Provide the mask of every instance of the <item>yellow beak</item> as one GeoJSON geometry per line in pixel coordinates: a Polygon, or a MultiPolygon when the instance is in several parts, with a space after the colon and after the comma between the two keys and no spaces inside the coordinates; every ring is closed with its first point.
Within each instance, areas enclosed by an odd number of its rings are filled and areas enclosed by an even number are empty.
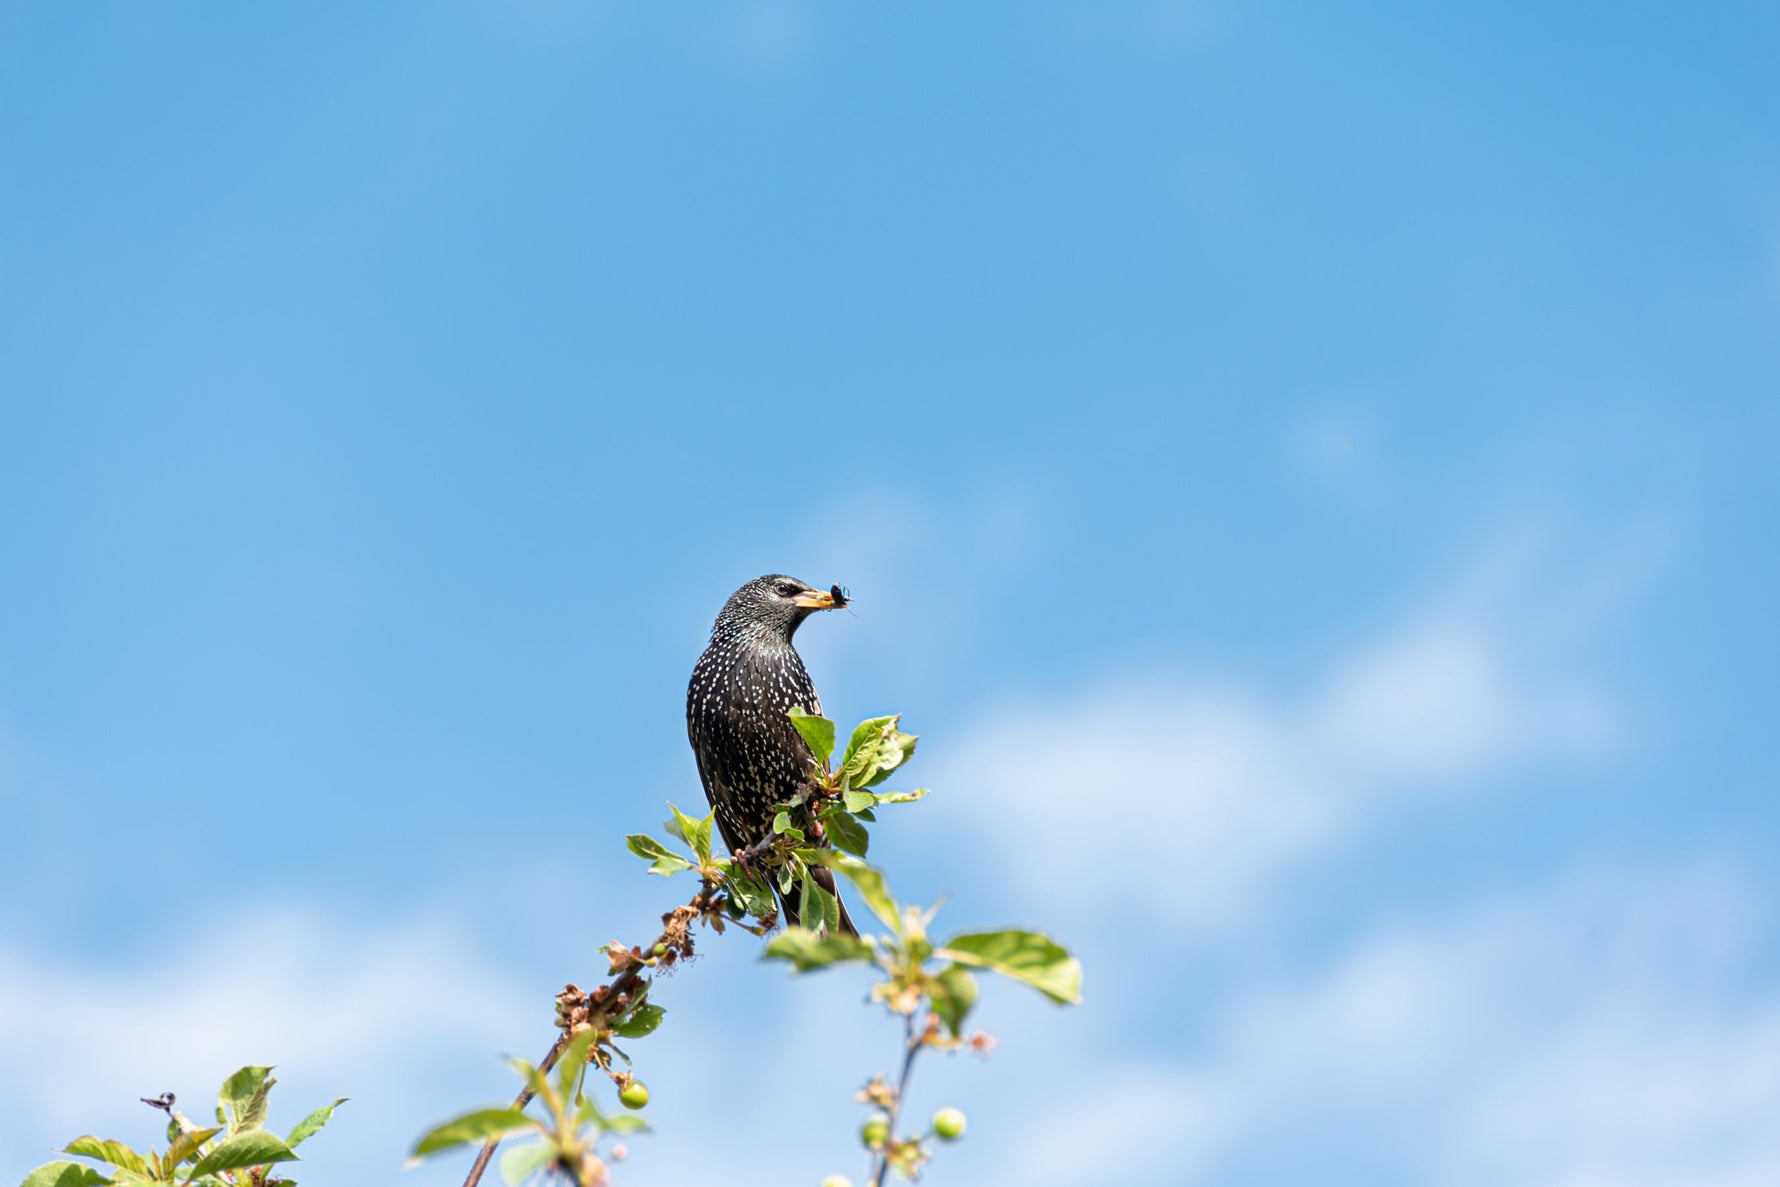
{"type": "Polygon", "coordinates": [[[832,609],[835,605],[835,599],[829,591],[812,590],[798,595],[794,598],[794,604],[803,608],[822,610],[832,609]]]}

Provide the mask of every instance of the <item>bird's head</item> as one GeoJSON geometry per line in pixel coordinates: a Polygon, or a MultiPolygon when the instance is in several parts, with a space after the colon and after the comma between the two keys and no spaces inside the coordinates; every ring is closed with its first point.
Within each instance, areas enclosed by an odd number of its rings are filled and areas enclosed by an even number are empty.
{"type": "Polygon", "coordinates": [[[801,622],[813,612],[844,607],[848,600],[836,585],[831,591],[818,590],[795,578],[777,574],[760,577],[741,587],[731,596],[717,619],[715,632],[740,631],[763,633],[788,643],[801,622]]]}

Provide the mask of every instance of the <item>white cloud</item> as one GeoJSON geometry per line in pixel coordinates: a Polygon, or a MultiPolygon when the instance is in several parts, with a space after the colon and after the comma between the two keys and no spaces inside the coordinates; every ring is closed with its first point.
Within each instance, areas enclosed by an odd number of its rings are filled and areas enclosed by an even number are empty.
{"type": "Polygon", "coordinates": [[[1239,927],[1258,909],[1269,879],[1292,863],[1348,839],[1401,797],[1449,794],[1519,765],[1592,763],[1619,745],[1624,708],[1594,665],[1589,632],[1576,628],[1579,606],[1590,622],[1605,619],[1602,588],[1632,587],[1643,571],[1625,572],[1611,555],[1594,567],[1507,532],[1443,587],[1368,639],[1336,657],[1297,694],[1262,697],[1231,678],[1206,675],[1127,679],[1073,703],[1006,705],[967,735],[973,740],[932,777],[996,823],[1001,860],[1041,898],[1142,894],[1168,903],[1171,916],[1189,927],[1239,927]],[[1147,836],[1167,838],[1173,860],[1138,863],[1124,857],[1132,821],[1142,822],[1147,836]]]}
{"type": "Polygon", "coordinates": [[[1731,862],[1706,858],[1678,865],[1589,867],[1452,917],[1384,930],[1359,943],[1308,983],[1241,993],[1218,1031],[1223,1042],[1194,1072],[1208,1097],[1225,1103],[1218,1153],[1231,1159],[1291,1138],[1314,1150],[1317,1121],[1337,1107],[1345,1135],[1418,1180],[1462,1185],[1510,1182],[1535,1187],[1740,1187],[1780,1168],[1780,990],[1752,972],[1771,941],[1760,889],[1731,862]]]}
{"type": "Polygon", "coordinates": [[[1173,1068],[1137,1067],[1111,1069],[1091,1092],[1076,1091],[1066,1100],[1033,1110],[1022,1129],[993,1137],[1006,1160],[994,1169],[995,1180],[1035,1187],[1073,1187],[1081,1184],[1179,1181],[1198,1161],[1225,1123],[1222,1100],[1173,1068]]]}
{"type": "MultiPolygon", "coordinates": [[[[90,967],[57,967],[15,951],[0,953],[0,1064],[9,1069],[0,1103],[10,1132],[65,1141],[79,1133],[102,1130],[145,1141],[158,1136],[150,1112],[135,1099],[173,1089],[190,1116],[202,1115],[223,1077],[245,1062],[275,1064],[290,1081],[273,1094],[274,1124],[288,1124],[333,1095],[351,1095],[356,1103],[309,1153],[332,1165],[349,1156],[394,1168],[403,1148],[433,1117],[428,1111],[474,1103],[434,1097],[429,1084],[441,1063],[459,1058],[488,1070],[481,1078],[499,1093],[507,1088],[490,1055],[538,1032],[538,1009],[476,961],[472,944],[442,928],[422,923],[354,935],[344,922],[274,911],[198,936],[173,928],[160,958],[113,958],[101,953],[90,967]]],[[[21,1170],[51,1156],[49,1147],[9,1152],[7,1168],[21,1170]]]]}

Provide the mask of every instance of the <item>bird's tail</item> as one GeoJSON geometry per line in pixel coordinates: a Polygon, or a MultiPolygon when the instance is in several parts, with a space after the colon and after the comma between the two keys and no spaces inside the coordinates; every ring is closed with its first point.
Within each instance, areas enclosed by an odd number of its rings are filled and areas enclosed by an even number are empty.
{"type": "MultiPolygon", "coordinates": [[[[832,871],[822,867],[811,867],[810,874],[817,886],[835,897],[839,912],[839,930],[846,935],[857,937],[859,934],[849,915],[844,900],[840,897],[832,871]]],[[[781,914],[786,927],[800,926],[801,922],[795,898],[797,891],[794,886],[792,895],[780,894],[781,914]]]]}

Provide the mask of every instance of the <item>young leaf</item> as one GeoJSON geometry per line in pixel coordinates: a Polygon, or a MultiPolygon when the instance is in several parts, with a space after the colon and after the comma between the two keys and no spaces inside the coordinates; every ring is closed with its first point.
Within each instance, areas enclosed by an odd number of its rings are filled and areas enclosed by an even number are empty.
{"type": "Polygon", "coordinates": [[[275,1078],[268,1077],[258,1088],[240,1113],[232,1131],[239,1132],[262,1128],[267,1113],[269,1092],[276,1082],[275,1078]]]}
{"type": "Polygon", "coordinates": [[[294,1160],[298,1157],[281,1138],[262,1129],[251,1129],[232,1134],[221,1141],[196,1163],[191,1172],[193,1179],[219,1172],[294,1160]]]}
{"type": "Polygon", "coordinates": [[[967,969],[956,964],[952,964],[945,967],[934,979],[930,994],[933,1009],[955,1038],[961,1034],[963,1023],[978,996],[978,986],[974,977],[967,969]]]}
{"type": "Polygon", "coordinates": [[[960,934],[942,945],[935,955],[967,965],[988,969],[1028,984],[1060,1004],[1080,1003],[1082,969],[1079,962],[1053,941],[1039,933],[1020,930],[960,934]]]}
{"type": "Polygon", "coordinates": [[[160,1159],[163,1171],[162,1178],[167,1179],[172,1178],[173,1169],[183,1162],[197,1154],[201,1146],[213,1136],[222,1131],[220,1127],[197,1130],[188,1130],[181,1133],[174,1139],[160,1159]]]}
{"type": "Polygon", "coordinates": [[[730,863],[727,870],[728,884],[732,902],[737,903],[747,915],[762,916],[774,910],[775,904],[771,887],[755,873],[744,869],[735,863],[730,863]]]}
{"type": "Polygon", "coordinates": [[[892,726],[896,719],[892,717],[876,717],[860,722],[854,729],[839,765],[840,772],[853,787],[862,786],[868,773],[875,772],[877,756],[880,741],[886,728],[892,726]]]}
{"type": "Polygon", "coordinates": [[[859,813],[870,809],[877,801],[876,795],[868,791],[858,790],[850,790],[844,793],[843,799],[846,810],[851,813],[859,813]]]}
{"type": "Polygon", "coordinates": [[[811,864],[823,865],[849,878],[860,891],[873,912],[899,935],[903,934],[903,924],[897,904],[890,895],[881,872],[853,856],[833,850],[798,849],[793,853],[811,864]]]}
{"type": "Polygon", "coordinates": [[[602,1126],[607,1132],[618,1135],[650,1130],[650,1124],[642,1117],[635,1114],[626,1113],[603,1119],[602,1126]]]}
{"type": "Polygon", "coordinates": [[[126,1144],[112,1140],[103,1140],[89,1135],[74,1139],[61,1152],[102,1160],[122,1170],[131,1171],[152,1178],[152,1173],[145,1159],[126,1144]]]}
{"type": "Polygon", "coordinates": [[[294,1148],[325,1126],[337,1108],[349,1098],[339,1098],[330,1105],[323,1106],[315,1110],[298,1123],[291,1131],[286,1140],[287,1145],[294,1148]]]}
{"type": "Polygon", "coordinates": [[[412,1151],[411,1158],[417,1159],[436,1152],[462,1145],[475,1143],[536,1127],[537,1123],[522,1111],[511,1109],[484,1109],[469,1112],[436,1127],[421,1137],[412,1151]]]}
{"type": "Polygon", "coordinates": [[[555,1092],[542,1069],[519,1057],[508,1057],[505,1062],[523,1079],[534,1096],[544,1099],[547,1105],[555,1096],[555,1092]]]}
{"type": "Polygon", "coordinates": [[[808,928],[828,934],[836,934],[839,930],[839,907],[837,898],[821,887],[812,876],[803,880],[799,914],[808,928]]]}
{"type": "Polygon", "coordinates": [[[789,712],[792,723],[810,748],[819,763],[827,764],[832,756],[835,740],[835,728],[833,722],[823,717],[808,714],[800,707],[793,707],[789,712]]]}
{"type": "Polygon", "coordinates": [[[857,785],[868,787],[881,783],[892,773],[911,759],[915,751],[918,740],[918,736],[902,733],[894,725],[896,718],[880,737],[874,772],[870,771],[857,785]]]}
{"type": "Polygon", "coordinates": [[[585,1097],[576,1116],[578,1124],[585,1126],[592,1125],[605,1132],[617,1135],[648,1130],[650,1126],[645,1119],[634,1113],[622,1112],[614,1116],[607,1116],[601,1112],[592,1097],[585,1097]]]}
{"type": "Polygon", "coordinates": [[[558,1148],[548,1140],[515,1147],[502,1156],[500,1164],[501,1177],[510,1187],[514,1187],[553,1162],[558,1157],[558,1148]]]}
{"type": "Polygon", "coordinates": [[[669,806],[675,819],[669,827],[692,847],[701,864],[708,864],[711,858],[714,811],[701,820],[686,815],[670,802],[669,806]]]}
{"type": "Polygon", "coordinates": [[[177,1110],[170,1110],[168,1124],[166,1129],[167,1137],[170,1142],[176,1140],[181,1133],[198,1128],[199,1127],[181,1112],[177,1110]]]}
{"type": "Polygon", "coordinates": [[[890,804],[914,802],[921,799],[931,793],[928,789],[918,788],[912,791],[883,793],[876,795],[876,802],[880,804],[890,804]]]}
{"type": "Polygon", "coordinates": [[[767,943],[765,958],[790,960],[799,973],[845,962],[869,962],[873,957],[873,950],[860,938],[836,932],[818,937],[815,932],[803,927],[790,927],[767,943]]]}
{"type": "Polygon", "coordinates": [[[665,1012],[662,1007],[647,1004],[638,1007],[622,1022],[613,1027],[614,1032],[623,1038],[640,1038],[652,1033],[659,1025],[665,1012]]]}
{"type": "Polygon", "coordinates": [[[99,1187],[112,1181],[92,1167],[64,1160],[59,1160],[37,1167],[23,1181],[19,1187],[99,1187]]]}
{"type": "Polygon", "coordinates": [[[869,843],[869,833],[848,810],[840,808],[830,808],[819,816],[829,837],[835,847],[859,857],[865,856],[869,843]]]}
{"type": "Polygon", "coordinates": [[[654,838],[646,834],[631,834],[626,839],[628,851],[653,863],[648,872],[668,876],[693,868],[693,864],[669,850],[654,838]]]}
{"type": "Polygon", "coordinates": [[[264,1066],[247,1066],[239,1069],[225,1080],[219,1092],[218,1103],[218,1122],[227,1124],[230,1133],[259,1128],[266,1114],[267,1094],[275,1081],[271,1077],[272,1068],[264,1066]],[[226,1108],[228,1116],[223,1116],[226,1108]]]}
{"type": "Polygon", "coordinates": [[[868,719],[855,728],[840,766],[841,773],[849,788],[873,787],[912,757],[918,740],[916,736],[902,733],[897,727],[901,715],[868,719]]]}
{"type": "Polygon", "coordinates": [[[587,1065],[589,1053],[598,1036],[597,1031],[591,1028],[576,1035],[565,1048],[557,1066],[557,1092],[565,1108],[572,1107],[575,1087],[587,1065]]]}

